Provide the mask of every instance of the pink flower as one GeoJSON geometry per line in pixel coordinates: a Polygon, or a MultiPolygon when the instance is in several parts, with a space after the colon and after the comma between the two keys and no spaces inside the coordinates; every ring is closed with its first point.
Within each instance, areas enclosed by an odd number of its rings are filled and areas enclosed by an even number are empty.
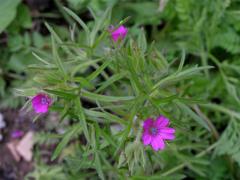
{"type": "Polygon", "coordinates": [[[151,118],[145,120],[143,126],[143,131],[142,140],[144,145],[146,146],[150,144],[155,151],[162,150],[165,148],[165,140],[171,140],[175,139],[175,134],[174,136],[175,130],[176,129],[168,127],[169,123],[169,121],[166,117],[162,116],[160,116],[154,121],[153,119],[149,119],[151,118]]]}
{"type": "Polygon", "coordinates": [[[12,132],[11,135],[12,138],[19,138],[23,136],[24,134],[24,132],[20,130],[16,130],[12,132]]]}
{"type": "Polygon", "coordinates": [[[46,113],[48,110],[49,106],[50,106],[52,101],[50,97],[46,94],[42,93],[41,93],[37,94],[37,95],[33,97],[32,102],[32,106],[35,112],[38,113],[46,113]]]}
{"type": "MultiPolygon", "coordinates": [[[[117,42],[120,38],[120,40],[124,39],[127,34],[128,30],[129,29],[125,28],[122,24],[120,27],[113,31],[111,33],[112,38],[114,42],[117,42]]],[[[111,32],[111,29],[110,30],[111,32]]]]}

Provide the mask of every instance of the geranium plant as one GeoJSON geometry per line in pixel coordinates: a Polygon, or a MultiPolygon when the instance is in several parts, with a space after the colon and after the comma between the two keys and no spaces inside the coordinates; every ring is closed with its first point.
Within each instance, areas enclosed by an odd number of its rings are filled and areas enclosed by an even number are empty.
{"type": "MultiPolygon", "coordinates": [[[[94,24],[86,24],[75,14],[70,9],[64,8],[68,15],[78,23],[80,30],[70,31],[69,39],[65,42],[61,39],[50,25],[45,24],[52,35],[52,55],[44,57],[34,53],[39,62],[28,67],[33,76],[33,82],[28,88],[18,91],[29,99],[27,103],[29,109],[33,109],[37,117],[56,111],[59,116],[59,126],[64,127],[64,134],[55,137],[59,141],[52,155],[52,160],[58,161],[60,168],[56,172],[64,172],[58,179],[67,179],[85,177],[98,177],[102,179],[116,179],[128,176],[136,177],[147,176],[159,171],[156,177],[162,177],[174,173],[184,156],[180,152],[183,147],[182,142],[186,142],[190,138],[186,133],[186,129],[191,133],[192,128],[201,128],[205,131],[212,131],[208,123],[191,109],[192,104],[201,103],[197,97],[189,97],[180,84],[199,75],[202,70],[209,69],[209,66],[200,67],[196,65],[184,67],[184,49],[181,54],[176,54],[176,59],[164,57],[162,52],[155,47],[154,43],[148,46],[143,29],[139,29],[137,36],[131,33],[131,27],[126,26],[126,20],[113,25],[111,21],[111,11],[110,7],[101,17],[95,17],[94,24]]],[[[193,158],[188,164],[199,164],[201,155],[193,158]]],[[[50,138],[51,133],[46,132],[43,136],[50,138]]],[[[210,148],[202,153],[207,153],[210,148]]]]}

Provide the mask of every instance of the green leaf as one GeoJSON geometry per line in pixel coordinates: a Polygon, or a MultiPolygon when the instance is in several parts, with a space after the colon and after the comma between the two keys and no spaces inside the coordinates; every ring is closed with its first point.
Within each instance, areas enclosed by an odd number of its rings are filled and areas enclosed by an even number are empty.
{"type": "Polygon", "coordinates": [[[62,73],[63,73],[64,77],[66,77],[66,75],[67,75],[62,62],[58,54],[57,47],[56,46],[54,37],[52,35],[52,49],[53,57],[56,63],[56,64],[62,73]]]}
{"type": "Polygon", "coordinates": [[[100,59],[88,60],[88,59],[85,61],[78,64],[80,65],[75,65],[77,66],[73,67],[71,74],[71,77],[75,77],[73,76],[78,72],[87,68],[88,67],[93,66],[98,62],[102,60],[101,57],[100,59]]]}
{"type": "Polygon", "coordinates": [[[5,93],[5,89],[4,91],[6,83],[5,82],[3,78],[1,76],[0,79],[0,96],[4,96],[5,93]]]}
{"type": "Polygon", "coordinates": [[[92,83],[85,78],[81,77],[75,77],[74,80],[75,82],[79,82],[82,87],[84,88],[95,89],[94,85],[92,84],[90,84],[92,83]]]}
{"type": "Polygon", "coordinates": [[[101,179],[105,179],[103,172],[101,163],[98,151],[99,145],[99,132],[98,130],[100,129],[94,128],[92,125],[91,127],[91,136],[92,148],[93,148],[95,153],[94,154],[95,158],[94,156],[94,161],[95,167],[99,176],[101,179]]]}
{"type": "Polygon", "coordinates": [[[4,29],[8,26],[15,17],[16,15],[16,11],[18,4],[22,1],[18,0],[1,0],[0,3],[0,33],[2,33],[4,29]]]}
{"type": "Polygon", "coordinates": [[[144,31],[142,28],[141,30],[138,37],[138,45],[144,54],[146,52],[147,48],[147,42],[144,31]]]}
{"type": "Polygon", "coordinates": [[[120,168],[124,165],[126,164],[126,156],[124,152],[121,152],[118,162],[118,163],[117,167],[120,168]]]}
{"type": "Polygon", "coordinates": [[[18,7],[17,17],[16,20],[19,25],[24,28],[30,28],[32,27],[32,23],[31,16],[30,12],[27,6],[23,4],[20,4],[18,7]]]}
{"type": "Polygon", "coordinates": [[[7,65],[7,68],[11,69],[17,72],[22,72],[26,70],[26,66],[31,64],[36,63],[36,61],[32,54],[29,52],[21,51],[17,53],[13,53],[10,58],[10,60],[7,65]]]}
{"type": "Polygon", "coordinates": [[[32,53],[35,58],[36,56],[36,59],[43,63],[47,65],[49,65],[51,64],[39,56],[35,53],[34,52],[32,53]]]}
{"type": "Polygon", "coordinates": [[[171,96],[155,99],[156,98],[151,99],[157,106],[161,104],[164,104],[173,102],[174,100],[178,100],[178,101],[183,103],[186,104],[202,104],[206,103],[205,101],[197,99],[190,98],[186,98],[178,97],[178,95],[171,95],[171,96]]]}
{"type": "Polygon", "coordinates": [[[71,93],[65,92],[67,91],[55,90],[45,89],[43,90],[51,94],[56,95],[65,99],[72,100],[70,99],[74,99],[78,96],[76,95],[71,93]]]}
{"type": "Polygon", "coordinates": [[[181,60],[177,71],[177,72],[181,72],[183,68],[186,56],[186,54],[184,50],[183,49],[182,54],[181,60]]]}
{"type": "Polygon", "coordinates": [[[53,70],[57,70],[59,69],[55,66],[51,65],[45,65],[39,66],[39,64],[34,64],[27,66],[29,70],[30,69],[34,70],[32,69],[37,70],[47,70],[52,71],[53,70]]]}
{"type": "Polygon", "coordinates": [[[90,45],[90,38],[89,40],[90,35],[90,31],[89,29],[82,19],[76,15],[73,11],[66,7],[64,7],[64,10],[75,20],[79,23],[79,24],[84,30],[86,34],[87,41],[87,45],[90,45]]]}
{"type": "Polygon", "coordinates": [[[205,121],[192,110],[190,109],[192,108],[190,108],[184,104],[180,102],[176,102],[177,105],[186,113],[194,120],[199,124],[205,128],[209,131],[210,131],[210,129],[207,123],[205,122],[207,121],[205,121]]]}
{"type": "Polygon", "coordinates": [[[84,134],[88,142],[90,142],[90,137],[87,125],[86,117],[85,116],[82,105],[81,104],[80,98],[76,98],[75,103],[76,109],[76,113],[78,117],[80,122],[81,122],[83,129],[84,134]]]}
{"type": "Polygon", "coordinates": [[[67,0],[68,3],[70,7],[77,11],[84,10],[85,10],[86,6],[92,1],[84,0],[67,0]]]}
{"type": "Polygon", "coordinates": [[[55,160],[57,158],[64,148],[68,143],[71,140],[72,136],[76,135],[78,133],[82,130],[80,125],[76,125],[73,127],[65,133],[63,138],[56,148],[54,152],[53,153],[51,160],[55,160]]]}
{"type": "MultiPolygon", "coordinates": [[[[45,25],[54,38],[58,44],[63,44],[63,41],[61,39],[51,26],[47,23],[45,23],[45,25]]],[[[62,47],[62,48],[66,53],[71,55],[72,54],[70,50],[65,46],[62,47]]]]}
{"type": "Polygon", "coordinates": [[[11,35],[8,39],[8,46],[10,49],[10,51],[15,52],[21,50],[19,49],[23,49],[24,45],[24,42],[23,44],[24,40],[23,37],[19,34],[15,34],[17,35],[11,35]]]}
{"type": "MultiPolygon", "coordinates": [[[[167,78],[162,79],[155,84],[152,89],[152,93],[153,92],[158,88],[164,85],[178,82],[178,81],[186,79],[191,78],[195,75],[199,73],[203,70],[212,68],[212,66],[203,66],[201,67],[197,67],[189,68],[180,72],[177,72],[166,77],[167,78]]],[[[183,61],[180,62],[182,63],[183,61]]],[[[181,68],[181,63],[180,65],[181,68]]]]}
{"type": "Polygon", "coordinates": [[[34,46],[40,49],[41,48],[43,48],[45,44],[45,40],[44,39],[42,35],[41,37],[41,34],[37,32],[34,31],[32,35],[33,41],[34,46]]]}
{"type": "Polygon", "coordinates": [[[82,96],[83,96],[89,99],[97,101],[108,102],[112,102],[125,101],[129,101],[134,99],[136,97],[130,96],[126,96],[122,97],[118,96],[111,96],[101,95],[86,91],[87,90],[82,90],[82,96]]]}
{"type": "Polygon", "coordinates": [[[102,26],[105,25],[105,21],[108,20],[110,19],[108,17],[108,19],[106,18],[111,15],[110,14],[112,8],[111,6],[107,8],[107,9],[100,18],[95,20],[95,26],[93,28],[92,32],[90,34],[90,45],[93,46],[94,44],[95,39],[97,34],[100,29],[101,31],[102,26]]]}
{"type": "Polygon", "coordinates": [[[104,70],[111,62],[109,59],[108,61],[104,62],[99,68],[87,77],[88,80],[91,81],[96,78],[99,74],[103,72],[104,70]]]}
{"type": "Polygon", "coordinates": [[[127,124],[128,122],[124,120],[113,114],[106,112],[93,111],[93,110],[84,109],[85,112],[87,116],[92,117],[90,118],[95,118],[99,119],[99,118],[103,119],[103,121],[104,123],[106,119],[107,120],[110,122],[116,122],[122,124],[127,124]]]}
{"type": "Polygon", "coordinates": [[[155,99],[153,98],[152,100],[154,103],[155,104],[158,106],[161,104],[169,103],[178,98],[178,95],[172,95],[167,97],[155,99]]]}
{"type": "Polygon", "coordinates": [[[123,73],[115,74],[111,77],[102,83],[100,87],[96,90],[96,93],[99,93],[100,92],[115,82],[121,79],[126,76],[126,74],[124,71],[123,73]]]}
{"type": "Polygon", "coordinates": [[[234,117],[238,119],[239,121],[240,119],[240,112],[229,109],[220,105],[209,103],[207,104],[201,104],[201,106],[211,109],[215,111],[219,111],[228,115],[231,117],[234,117]]]}

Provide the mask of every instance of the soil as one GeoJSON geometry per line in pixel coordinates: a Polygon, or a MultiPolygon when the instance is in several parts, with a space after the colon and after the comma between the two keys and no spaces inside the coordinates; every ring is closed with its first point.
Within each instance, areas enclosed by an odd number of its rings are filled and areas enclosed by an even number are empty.
{"type": "Polygon", "coordinates": [[[43,123],[42,125],[40,120],[38,123],[33,123],[32,120],[32,116],[31,114],[27,114],[18,110],[0,110],[0,113],[2,113],[4,118],[5,123],[6,121],[6,126],[4,129],[0,130],[2,135],[3,135],[3,139],[0,143],[0,180],[23,180],[25,175],[34,169],[34,165],[33,161],[29,162],[27,162],[22,159],[21,158],[19,162],[16,161],[7,146],[7,143],[12,142],[17,139],[15,139],[11,137],[11,133],[15,130],[20,130],[26,133],[30,131],[39,131],[44,128],[43,123]]]}

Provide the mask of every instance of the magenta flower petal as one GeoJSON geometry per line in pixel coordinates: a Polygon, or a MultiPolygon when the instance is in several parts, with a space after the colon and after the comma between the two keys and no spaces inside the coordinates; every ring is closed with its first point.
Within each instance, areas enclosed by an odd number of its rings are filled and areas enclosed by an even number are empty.
{"type": "Polygon", "coordinates": [[[38,113],[44,113],[48,112],[48,109],[51,104],[52,100],[51,99],[48,95],[41,93],[37,94],[37,95],[33,97],[32,102],[32,106],[35,112],[38,113]]]}
{"type": "Polygon", "coordinates": [[[174,134],[166,133],[161,133],[160,131],[160,136],[165,140],[171,140],[175,139],[175,135],[174,134]]]}
{"type": "Polygon", "coordinates": [[[149,118],[144,121],[143,126],[143,130],[142,139],[144,146],[151,145],[152,147],[155,151],[162,150],[165,148],[165,140],[171,140],[175,139],[175,129],[173,128],[168,127],[169,123],[169,121],[166,117],[162,116],[160,116],[154,121],[153,119],[149,118]]]}
{"type": "Polygon", "coordinates": [[[48,106],[37,106],[39,107],[35,108],[35,112],[38,113],[46,113],[48,110],[48,106]]]}
{"type": "Polygon", "coordinates": [[[161,133],[175,133],[175,129],[173,128],[171,128],[165,127],[161,129],[161,133]]]}
{"type": "Polygon", "coordinates": [[[151,144],[153,149],[156,151],[161,150],[163,150],[165,148],[165,144],[162,138],[160,137],[158,137],[154,139],[151,144]]]}
{"type": "Polygon", "coordinates": [[[154,121],[154,120],[150,118],[146,120],[145,119],[143,126],[144,129],[147,129],[153,125],[154,121]]]}
{"type": "Polygon", "coordinates": [[[151,142],[151,135],[150,135],[146,133],[142,136],[143,143],[145,146],[150,144],[151,142]]]}
{"type": "Polygon", "coordinates": [[[16,130],[12,132],[11,135],[12,138],[19,138],[23,136],[24,134],[24,132],[20,130],[16,130]]]}
{"type": "Polygon", "coordinates": [[[161,127],[165,127],[169,125],[169,120],[165,117],[163,116],[159,116],[156,121],[157,126],[161,127]]]}
{"type": "Polygon", "coordinates": [[[121,26],[111,33],[112,38],[114,42],[118,42],[116,41],[124,39],[127,34],[128,30],[129,29],[125,28],[122,24],[121,26]]]}
{"type": "Polygon", "coordinates": [[[119,37],[119,35],[117,34],[112,34],[112,38],[116,43],[118,41],[119,37]]]}

